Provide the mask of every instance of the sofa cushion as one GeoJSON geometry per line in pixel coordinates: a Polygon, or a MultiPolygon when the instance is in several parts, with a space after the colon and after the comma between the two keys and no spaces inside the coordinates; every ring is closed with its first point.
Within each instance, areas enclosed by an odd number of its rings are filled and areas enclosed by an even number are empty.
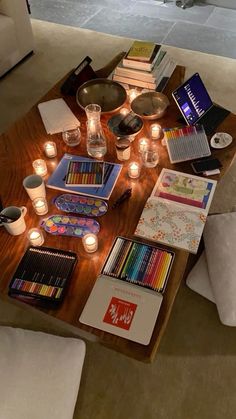
{"type": "Polygon", "coordinates": [[[1,376],[0,385],[0,419],[47,419],[51,418],[64,419],[72,419],[79,388],[81,374],[85,353],[85,343],[79,339],[61,337],[45,334],[45,333],[0,326],[0,372],[1,376]]]}
{"type": "Polygon", "coordinates": [[[1,38],[0,47],[0,61],[6,60],[6,56],[7,58],[13,54],[15,54],[18,49],[17,47],[17,43],[15,31],[15,27],[13,19],[9,17],[2,14],[0,14],[0,40],[1,38]]]}
{"type": "Polygon", "coordinates": [[[189,274],[187,278],[186,283],[190,289],[191,288],[194,291],[213,302],[215,302],[215,299],[213,293],[209,276],[206,258],[205,251],[203,251],[203,252],[195,265],[189,274]]]}

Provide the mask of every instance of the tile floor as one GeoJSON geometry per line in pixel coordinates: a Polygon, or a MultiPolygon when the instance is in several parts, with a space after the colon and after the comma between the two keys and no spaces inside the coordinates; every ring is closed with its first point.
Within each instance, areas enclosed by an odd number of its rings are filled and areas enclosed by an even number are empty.
{"type": "Polygon", "coordinates": [[[182,48],[215,54],[232,58],[236,58],[236,10],[232,10],[213,6],[196,0],[194,6],[184,10],[175,6],[175,1],[168,0],[166,2],[155,0],[34,0],[30,0],[32,18],[39,19],[71,26],[79,27],[115,35],[153,41],[182,48]]]}

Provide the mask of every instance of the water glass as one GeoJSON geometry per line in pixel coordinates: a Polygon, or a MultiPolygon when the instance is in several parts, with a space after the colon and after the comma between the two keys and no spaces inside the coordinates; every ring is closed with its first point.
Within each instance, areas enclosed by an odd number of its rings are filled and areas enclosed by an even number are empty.
{"type": "Polygon", "coordinates": [[[81,139],[81,134],[80,129],[78,126],[74,128],[66,127],[63,130],[62,137],[67,146],[73,147],[78,145],[80,143],[81,139]]]}
{"type": "Polygon", "coordinates": [[[88,121],[91,120],[100,121],[101,112],[101,108],[100,105],[96,104],[90,104],[85,107],[85,110],[88,121]]]}
{"type": "Polygon", "coordinates": [[[145,167],[150,168],[156,167],[156,166],[159,162],[159,155],[158,151],[157,146],[153,144],[149,144],[145,149],[142,154],[142,156],[143,162],[145,167]]]}

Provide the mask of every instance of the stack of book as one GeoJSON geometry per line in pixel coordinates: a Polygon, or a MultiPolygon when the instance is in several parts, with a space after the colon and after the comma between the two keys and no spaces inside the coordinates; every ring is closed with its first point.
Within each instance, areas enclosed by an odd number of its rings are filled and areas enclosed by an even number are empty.
{"type": "Polygon", "coordinates": [[[176,65],[167,52],[162,49],[160,45],[150,42],[134,41],[129,51],[115,69],[112,78],[115,81],[130,86],[162,91],[163,84],[162,80],[170,77],[176,65]]]}

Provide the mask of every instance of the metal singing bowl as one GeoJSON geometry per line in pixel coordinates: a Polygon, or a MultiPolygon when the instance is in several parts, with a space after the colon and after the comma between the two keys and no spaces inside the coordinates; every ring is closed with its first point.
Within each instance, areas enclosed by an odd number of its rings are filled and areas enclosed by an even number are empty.
{"type": "Polygon", "coordinates": [[[169,99],[163,93],[157,92],[147,92],[138,96],[132,101],[131,106],[132,111],[141,117],[145,119],[159,119],[164,115],[166,110],[169,105],[169,99]]]}
{"type": "Polygon", "coordinates": [[[123,105],[127,98],[126,91],[120,84],[114,81],[107,79],[99,78],[101,79],[94,79],[84,83],[83,85],[78,88],[76,96],[76,100],[79,106],[83,109],[89,104],[91,103],[100,105],[101,109],[101,112],[111,112],[119,109],[123,105]]]}

